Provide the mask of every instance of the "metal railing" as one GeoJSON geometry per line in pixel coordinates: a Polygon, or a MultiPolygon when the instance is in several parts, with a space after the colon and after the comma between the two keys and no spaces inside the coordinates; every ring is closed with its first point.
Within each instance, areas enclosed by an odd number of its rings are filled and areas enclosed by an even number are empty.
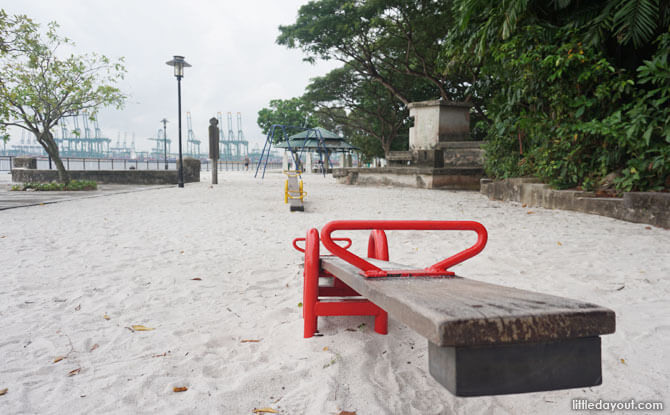
{"type": "MultiPolygon", "coordinates": [[[[164,170],[166,164],[164,160],[140,160],[105,158],[83,158],[65,157],[62,160],[67,170],[164,170]]],[[[236,161],[218,160],[218,171],[241,171],[245,170],[244,161],[236,161]]],[[[56,170],[56,166],[53,160],[50,164],[48,157],[37,157],[37,169],[44,170],[56,170]]],[[[11,171],[13,167],[13,160],[16,156],[0,156],[0,171],[11,171]]],[[[211,160],[205,160],[201,162],[201,170],[206,171],[210,171],[211,167],[211,160]]],[[[168,170],[176,170],[178,164],[173,160],[168,160],[167,164],[168,170]]],[[[281,161],[277,162],[268,162],[268,168],[281,169],[281,161]]],[[[255,165],[253,161],[249,165],[249,171],[255,165]]]]}
{"type": "MultiPolygon", "coordinates": [[[[226,171],[242,171],[246,169],[243,161],[236,161],[218,160],[218,165],[217,172],[226,171]]],[[[276,161],[274,162],[268,162],[268,169],[282,169],[282,161],[276,161]]],[[[211,171],[211,160],[204,160],[201,165],[201,171],[211,171]]],[[[253,161],[249,163],[248,170],[250,171],[254,169],[257,162],[253,161]]]]}

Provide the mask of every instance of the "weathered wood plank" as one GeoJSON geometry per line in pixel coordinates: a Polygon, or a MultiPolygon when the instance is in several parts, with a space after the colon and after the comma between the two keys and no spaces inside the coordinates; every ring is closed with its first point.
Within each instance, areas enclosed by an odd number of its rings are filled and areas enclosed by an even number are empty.
{"type": "MultiPolygon", "coordinates": [[[[615,332],[615,315],[613,311],[590,303],[471,280],[459,277],[449,278],[414,277],[410,278],[366,278],[360,275],[357,268],[336,257],[321,256],[321,267],[333,274],[362,295],[385,310],[394,318],[402,322],[438,346],[465,346],[508,343],[523,343],[596,336],[615,332]]],[[[408,266],[367,259],[385,270],[413,268],[408,266]]]]}

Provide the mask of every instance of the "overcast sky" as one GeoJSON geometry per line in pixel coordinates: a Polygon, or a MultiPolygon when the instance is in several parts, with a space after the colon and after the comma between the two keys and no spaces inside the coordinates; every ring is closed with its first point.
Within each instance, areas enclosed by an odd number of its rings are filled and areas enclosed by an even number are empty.
{"type": "MultiPolygon", "coordinates": [[[[256,123],[258,110],[268,106],[271,99],[301,96],[310,78],[323,75],[336,66],[335,62],[324,62],[313,65],[303,62],[302,51],[288,49],[275,43],[279,24],[291,24],[296,20],[298,8],[309,0],[192,0],[188,1],[126,0],[103,1],[91,0],[1,0],[0,5],[9,14],[26,14],[42,25],[54,20],[60,24],[60,33],[75,41],[77,53],[97,52],[112,58],[124,57],[128,73],[120,88],[130,96],[123,110],[103,110],[98,119],[104,135],[112,139],[115,146],[118,133],[127,133],[129,143],[134,132],[137,150],[149,150],[151,143],[146,137],[155,137],[163,118],[168,118],[168,139],[177,139],[177,84],[172,68],[164,64],[175,55],[183,55],[192,68],[186,68],[182,84],[183,140],[186,140],[186,110],[191,112],[195,136],[202,141],[201,151],[206,152],[208,119],[221,112],[232,112],[235,133],[237,129],[235,121],[236,113],[241,112],[243,131],[252,148],[266,141],[256,123]]],[[[18,144],[14,136],[9,144],[18,144]]],[[[175,140],[171,151],[176,152],[175,140]]]]}

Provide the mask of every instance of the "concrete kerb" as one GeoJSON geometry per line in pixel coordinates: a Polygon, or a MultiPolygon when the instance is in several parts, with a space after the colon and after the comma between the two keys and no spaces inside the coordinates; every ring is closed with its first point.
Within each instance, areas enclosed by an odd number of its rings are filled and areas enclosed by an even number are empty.
{"type": "Polygon", "coordinates": [[[21,197],[25,196],[26,192],[22,191],[10,192],[12,191],[0,192],[0,210],[5,210],[24,207],[38,206],[84,199],[110,196],[114,195],[161,189],[175,187],[171,185],[149,186],[142,187],[118,185],[124,189],[114,190],[110,189],[97,191],[93,194],[89,191],[65,192],[30,192],[31,200],[22,202],[21,197]],[[34,200],[39,198],[39,202],[34,200]]]}
{"type": "Polygon", "coordinates": [[[530,207],[540,207],[551,209],[571,210],[590,214],[594,214],[637,223],[645,223],[664,228],[670,229],[670,193],[652,192],[634,192],[624,193],[624,198],[607,198],[597,197],[591,192],[568,190],[555,190],[533,178],[515,178],[496,181],[482,178],[480,192],[493,200],[510,201],[522,203],[530,207]]]}

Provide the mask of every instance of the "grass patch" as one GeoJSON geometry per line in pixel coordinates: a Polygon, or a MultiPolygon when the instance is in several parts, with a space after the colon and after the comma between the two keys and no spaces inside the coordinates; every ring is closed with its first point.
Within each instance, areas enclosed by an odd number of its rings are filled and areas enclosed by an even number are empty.
{"type": "Polygon", "coordinates": [[[54,182],[50,183],[25,183],[12,186],[11,191],[25,191],[31,189],[37,191],[78,191],[97,190],[97,182],[85,180],[73,180],[66,184],[54,182]]]}

